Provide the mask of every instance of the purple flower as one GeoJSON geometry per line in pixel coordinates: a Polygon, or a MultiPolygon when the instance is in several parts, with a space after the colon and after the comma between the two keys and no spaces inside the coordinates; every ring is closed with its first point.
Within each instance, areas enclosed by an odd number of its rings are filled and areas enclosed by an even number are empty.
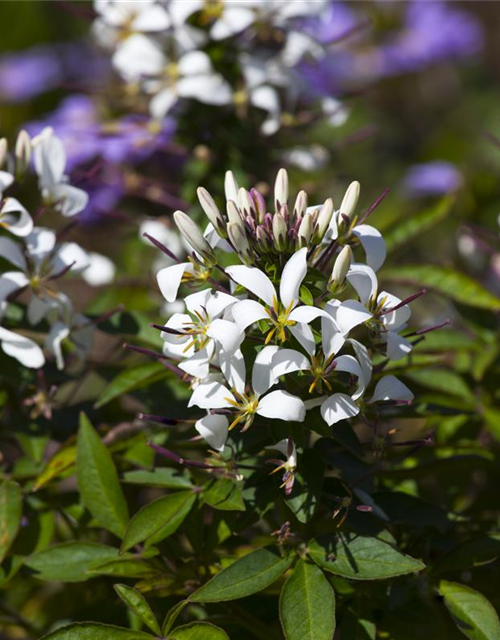
{"type": "Polygon", "coordinates": [[[455,165],[449,162],[439,160],[426,163],[414,165],[410,167],[402,182],[402,187],[407,196],[414,197],[433,196],[444,195],[458,190],[463,185],[463,179],[462,175],[455,165]]]}

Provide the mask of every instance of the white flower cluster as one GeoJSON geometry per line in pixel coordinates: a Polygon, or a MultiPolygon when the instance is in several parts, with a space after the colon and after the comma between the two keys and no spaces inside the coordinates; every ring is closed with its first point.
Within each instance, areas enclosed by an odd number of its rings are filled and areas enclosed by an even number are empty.
{"type": "MultiPolygon", "coordinates": [[[[224,214],[204,188],[198,190],[199,201],[210,222],[203,234],[187,214],[178,211],[173,215],[180,232],[193,250],[187,260],[161,269],[157,275],[158,286],[168,302],[174,301],[182,284],[202,289],[184,297],[185,313],[174,313],[161,328],[165,354],[185,373],[193,391],[188,405],[208,411],[196,424],[196,428],[214,449],[222,451],[231,429],[238,425],[247,430],[257,417],[303,423],[308,412],[318,407],[323,420],[329,425],[354,417],[374,403],[409,403],[414,396],[409,389],[393,375],[373,375],[373,357],[378,355],[387,360],[399,360],[410,352],[412,344],[403,334],[411,312],[406,302],[379,288],[376,272],[385,260],[385,244],[380,233],[355,215],[360,188],[357,182],[351,184],[337,210],[330,197],[320,206],[308,206],[306,192],[298,193],[293,209],[289,204],[287,172],[281,169],[276,179],[272,213],[258,190],[239,188],[231,172],[226,173],[226,201],[224,214]]],[[[288,451],[287,473],[296,457],[294,445],[283,441],[274,447],[283,452],[288,451]]]]}
{"type": "Polygon", "coordinates": [[[25,131],[19,134],[13,153],[9,153],[6,139],[0,141],[0,213],[0,256],[2,267],[0,271],[0,344],[3,351],[28,368],[41,368],[45,362],[44,352],[37,342],[19,331],[13,331],[5,326],[15,321],[9,321],[9,309],[13,300],[20,296],[26,304],[26,319],[29,326],[35,327],[44,321],[49,326],[44,347],[54,355],[59,370],[64,367],[62,341],[71,337],[75,354],[82,357],[91,346],[94,329],[93,323],[83,315],[74,312],[71,300],[57,288],[57,280],[67,272],[89,274],[92,283],[92,271],[96,264],[109,270],[108,259],[96,254],[89,254],[74,242],[59,242],[55,232],[48,228],[35,226],[33,219],[24,206],[15,198],[3,195],[4,190],[25,180],[32,158],[38,180],[41,202],[36,216],[45,214],[52,209],[67,217],[75,216],[86,206],[88,197],[85,192],[69,184],[65,173],[66,159],[63,143],[48,127],[38,137],[31,139],[25,131]]]}
{"type": "MultiPolygon", "coordinates": [[[[267,135],[275,133],[281,126],[283,97],[295,104],[301,83],[292,69],[306,56],[317,59],[327,54],[325,48],[298,28],[296,20],[318,14],[329,7],[327,0],[308,2],[304,0],[155,0],[95,0],[94,7],[97,14],[93,30],[99,43],[112,52],[113,65],[129,86],[131,95],[140,91],[150,97],[150,112],[154,119],[161,119],[182,99],[193,99],[203,103],[221,106],[231,104],[242,114],[250,105],[267,113],[261,130],[267,135]],[[215,55],[218,65],[216,70],[212,53],[220,41],[224,41],[224,56],[215,55]]],[[[320,104],[326,116],[330,117],[332,98],[320,104]]],[[[336,105],[332,123],[338,123],[340,105],[335,101],[336,105]]]]}

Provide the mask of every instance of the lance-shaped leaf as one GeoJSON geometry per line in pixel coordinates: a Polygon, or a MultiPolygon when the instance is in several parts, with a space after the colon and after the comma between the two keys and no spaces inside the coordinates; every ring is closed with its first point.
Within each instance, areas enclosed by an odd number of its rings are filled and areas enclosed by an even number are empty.
{"type": "Polygon", "coordinates": [[[230,640],[225,631],[209,623],[203,622],[197,622],[177,628],[173,631],[169,637],[169,640],[230,640]]]}
{"type": "Polygon", "coordinates": [[[241,482],[236,482],[228,478],[212,479],[207,485],[204,491],[203,496],[207,504],[219,510],[234,511],[245,511],[245,506],[242,495],[242,489],[243,487],[241,482]]]}
{"type": "Polygon", "coordinates": [[[22,514],[22,495],[20,486],[15,481],[7,480],[0,484],[0,564],[2,563],[8,552],[19,530],[22,514]]]}
{"type": "Polygon", "coordinates": [[[125,483],[172,489],[189,489],[192,485],[188,475],[175,469],[164,467],[159,467],[153,470],[135,470],[127,472],[122,476],[125,483]]]}
{"type": "Polygon", "coordinates": [[[286,640],[332,640],[335,630],[335,597],[333,589],[321,570],[315,565],[302,559],[295,567],[293,572],[284,585],[280,599],[280,618],[286,640]]]}
{"type": "Polygon", "coordinates": [[[443,267],[436,265],[398,265],[397,267],[384,269],[380,274],[383,279],[399,282],[406,282],[421,286],[428,287],[462,304],[478,308],[493,310],[500,310],[500,300],[477,282],[468,276],[451,268],[443,267]]]}
{"type": "Polygon", "coordinates": [[[114,588],[120,598],[134,614],[138,616],[157,636],[161,636],[161,630],[154,614],[143,595],[135,589],[129,586],[122,584],[115,584],[114,588]]]}
{"type": "Polygon", "coordinates": [[[168,637],[170,631],[178,617],[182,612],[187,605],[190,604],[188,600],[184,600],[179,602],[170,609],[167,614],[163,622],[162,627],[162,632],[163,636],[168,637]]]}
{"type": "Polygon", "coordinates": [[[119,537],[123,537],[129,517],[127,504],[120,485],[117,472],[110,453],[103,443],[85,415],[81,414],[77,443],[77,474],[79,490],[84,504],[99,524],[119,537]]]}
{"type": "Polygon", "coordinates": [[[312,541],[309,545],[309,556],[322,568],[334,574],[351,579],[365,580],[384,579],[409,573],[420,571],[426,567],[423,563],[397,550],[390,545],[374,537],[366,537],[353,534],[340,534],[336,536],[325,536],[312,541]]]}
{"type": "Polygon", "coordinates": [[[455,623],[460,631],[471,640],[500,640],[500,624],[498,616],[492,604],[480,593],[464,585],[442,580],[439,584],[439,591],[444,597],[445,604],[452,616],[455,623]]]}
{"type": "Polygon", "coordinates": [[[58,451],[47,463],[45,467],[36,480],[32,490],[37,491],[59,475],[71,469],[75,465],[76,459],[76,446],[68,446],[58,451]]]}
{"type": "Polygon", "coordinates": [[[44,636],[40,640],[153,640],[153,636],[147,633],[114,626],[89,622],[71,624],[71,625],[60,628],[55,631],[44,636]]]}
{"type": "Polygon", "coordinates": [[[34,554],[26,560],[26,565],[35,572],[35,577],[41,580],[71,582],[83,582],[93,576],[86,573],[105,562],[118,558],[118,550],[109,546],[91,542],[78,542],[74,541],[53,546],[34,554]]]}
{"type": "Polygon", "coordinates": [[[134,515],[127,528],[121,545],[120,554],[139,543],[148,540],[151,544],[159,542],[175,532],[185,519],[192,507],[196,498],[195,494],[190,491],[184,491],[165,496],[157,499],[145,506],[134,515]]]}
{"type": "Polygon", "coordinates": [[[128,368],[118,374],[108,385],[103,391],[95,406],[99,408],[124,394],[162,379],[168,375],[168,370],[158,361],[142,364],[132,368],[128,368]]]}
{"type": "Polygon", "coordinates": [[[266,547],[257,550],[239,559],[228,567],[224,569],[188,598],[192,602],[217,602],[233,600],[245,597],[261,591],[277,580],[292,564],[294,556],[288,556],[282,557],[276,548],[266,547]]]}

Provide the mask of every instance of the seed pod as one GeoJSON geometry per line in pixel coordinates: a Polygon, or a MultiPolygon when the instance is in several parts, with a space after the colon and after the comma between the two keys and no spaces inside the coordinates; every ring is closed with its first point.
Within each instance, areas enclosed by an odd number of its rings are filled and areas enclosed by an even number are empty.
{"type": "Polygon", "coordinates": [[[357,181],[353,181],[349,186],[342,201],[340,208],[340,213],[346,215],[350,219],[352,219],[359,198],[360,192],[360,183],[357,181]]]}
{"type": "Polygon", "coordinates": [[[208,218],[217,232],[221,237],[226,238],[227,236],[225,225],[225,221],[209,192],[202,187],[198,187],[197,193],[200,204],[208,218]]]}
{"type": "Polygon", "coordinates": [[[174,214],[174,220],[180,232],[194,250],[204,258],[207,263],[212,265],[217,262],[214,252],[203,235],[201,231],[191,218],[182,211],[176,211],[174,214]]]}

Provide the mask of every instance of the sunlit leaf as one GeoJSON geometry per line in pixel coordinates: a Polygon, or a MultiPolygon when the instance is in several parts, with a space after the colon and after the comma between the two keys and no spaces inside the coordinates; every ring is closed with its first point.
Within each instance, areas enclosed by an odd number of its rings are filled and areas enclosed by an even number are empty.
{"type": "Polygon", "coordinates": [[[480,593],[464,585],[453,582],[441,581],[439,585],[439,591],[444,597],[445,603],[458,629],[471,640],[500,640],[500,624],[498,615],[489,601],[480,593]]]}
{"type": "Polygon", "coordinates": [[[9,480],[5,480],[0,485],[0,563],[2,563],[8,552],[19,530],[22,514],[22,495],[21,488],[16,482],[9,480]]]}

